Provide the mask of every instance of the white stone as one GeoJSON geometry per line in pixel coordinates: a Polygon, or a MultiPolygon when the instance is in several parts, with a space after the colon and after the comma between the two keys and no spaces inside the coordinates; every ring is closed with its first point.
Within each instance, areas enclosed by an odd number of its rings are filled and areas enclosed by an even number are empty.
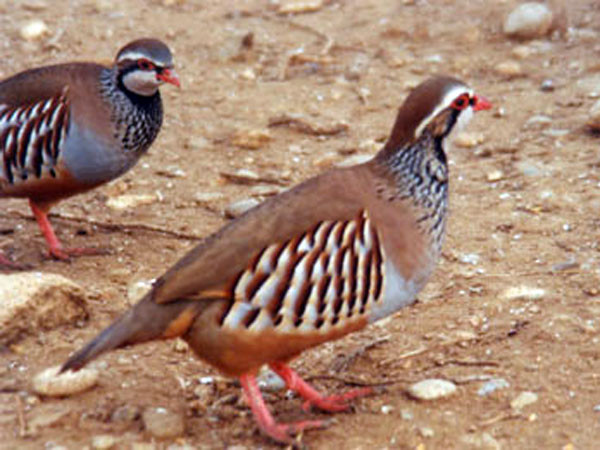
{"type": "Polygon", "coordinates": [[[495,67],[495,71],[500,75],[511,77],[521,76],[523,73],[521,66],[518,62],[514,61],[505,61],[498,63],[495,67]]]}
{"type": "Polygon", "coordinates": [[[85,290],[70,280],[60,275],[36,272],[23,272],[15,274],[4,275],[0,274],[0,345],[6,345],[17,339],[20,335],[35,333],[79,320],[84,319],[87,315],[85,290]]]}
{"type": "Polygon", "coordinates": [[[543,298],[545,295],[545,290],[541,288],[526,286],[523,285],[519,286],[513,286],[508,288],[502,293],[501,297],[508,300],[524,299],[531,300],[537,300],[543,298]]]}
{"type": "Polygon", "coordinates": [[[522,409],[524,407],[534,403],[538,401],[538,396],[535,392],[525,391],[520,393],[517,397],[513,399],[510,403],[511,408],[518,410],[522,409]]]}
{"type": "Polygon", "coordinates": [[[39,19],[34,20],[30,21],[21,27],[20,31],[20,35],[24,40],[29,41],[34,41],[39,39],[49,33],[49,29],[45,22],[39,19]]]}
{"type": "Polygon", "coordinates": [[[510,36],[525,39],[530,39],[545,36],[549,31],[552,24],[553,14],[546,4],[534,2],[529,2],[518,5],[506,18],[504,24],[504,33],[510,36]]]}
{"type": "Polygon", "coordinates": [[[115,436],[109,435],[97,435],[92,437],[91,445],[93,449],[98,450],[107,450],[113,448],[117,444],[117,440],[115,436]]]}
{"type": "Polygon", "coordinates": [[[426,379],[411,385],[408,390],[408,394],[412,397],[419,400],[433,400],[450,396],[456,392],[456,385],[449,381],[441,379],[426,379]]]}
{"type": "Polygon", "coordinates": [[[47,396],[54,397],[66,396],[79,393],[91,388],[97,383],[99,375],[98,371],[94,369],[84,368],[77,371],[69,371],[59,374],[60,366],[56,366],[44,370],[36,375],[33,380],[33,388],[36,393],[47,396]]]}
{"type": "Polygon", "coordinates": [[[142,205],[146,205],[154,203],[159,200],[157,195],[153,194],[126,194],[115,197],[109,198],[106,203],[109,208],[120,211],[134,208],[142,205]]]}

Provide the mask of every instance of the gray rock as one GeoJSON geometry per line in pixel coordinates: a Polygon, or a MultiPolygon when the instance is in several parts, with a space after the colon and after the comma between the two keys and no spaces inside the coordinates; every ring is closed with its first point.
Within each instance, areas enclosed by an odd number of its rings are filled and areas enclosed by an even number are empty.
{"type": "Polygon", "coordinates": [[[408,394],[412,397],[419,400],[433,400],[450,396],[456,392],[456,385],[449,381],[441,379],[426,379],[414,384],[408,388],[408,394]]]}
{"type": "Polygon", "coordinates": [[[146,429],[150,434],[157,438],[165,439],[166,438],[174,438],[183,434],[185,430],[184,419],[182,415],[164,408],[158,407],[146,408],[142,415],[143,422],[146,429]]]}
{"type": "Polygon", "coordinates": [[[10,344],[26,334],[36,334],[42,330],[46,330],[87,318],[86,299],[85,291],[81,287],[65,277],[54,274],[35,272],[24,272],[19,274],[0,275],[0,346],[10,344]]]}
{"type": "Polygon", "coordinates": [[[531,39],[545,36],[550,30],[553,18],[553,13],[546,4],[534,2],[529,2],[518,5],[506,18],[504,24],[504,33],[509,36],[524,39],[531,39]]]}

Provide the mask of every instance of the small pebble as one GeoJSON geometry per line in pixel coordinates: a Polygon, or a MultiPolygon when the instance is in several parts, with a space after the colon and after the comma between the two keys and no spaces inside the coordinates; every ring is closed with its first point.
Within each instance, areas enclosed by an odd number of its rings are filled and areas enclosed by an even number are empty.
{"type": "Polygon", "coordinates": [[[481,434],[467,434],[462,436],[460,440],[461,444],[464,444],[460,448],[467,450],[471,449],[486,450],[500,450],[503,448],[498,441],[492,436],[488,433],[485,432],[481,434]]]}
{"type": "Polygon", "coordinates": [[[260,176],[255,172],[249,169],[242,168],[233,172],[221,172],[220,175],[225,179],[230,182],[237,184],[254,184],[260,181],[260,176]]]}
{"type": "Polygon", "coordinates": [[[212,192],[198,191],[193,196],[193,200],[198,204],[210,204],[218,201],[224,198],[224,194],[219,192],[212,192]]]}
{"type": "Polygon", "coordinates": [[[238,130],[234,135],[232,140],[232,144],[243,149],[256,150],[262,147],[272,139],[270,132],[267,130],[257,129],[252,130],[238,130]]]}
{"type": "Polygon", "coordinates": [[[544,289],[535,287],[523,286],[515,286],[507,288],[501,295],[502,298],[509,300],[523,299],[530,300],[538,300],[544,297],[546,293],[544,289]]]}
{"type": "Polygon", "coordinates": [[[77,371],[68,371],[58,375],[61,366],[56,366],[47,369],[37,374],[33,380],[33,388],[35,392],[42,395],[54,397],[59,396],[67,396],[82,392],[92,387],[97,383],[99,374],[95,369],[83,368],[77,371]]]}
{"type": "Polygon", "coordinates": [[[413,414],[410,410],[404,409],[403,408],[400,412],[400,417],[403,419],[401,420],[410,421],[414,419],[414,415],[413,414]]]}
{"type": "Polygon", "coordinates": [[[501,180],[504,178],[504,174],[502,170],[497,169],[487,173],[486,178],[488,182],[496,182],[501,180]]]}
{"type": "Polygon", "coordinates": [[[531,56],[535,51],[531,46],[524,45],[520,45],[518,46],[513,48],[511,52],[516,58],[521,59],[525,59],[531,56]]]}
{"type": "Polygon", "coordinates": [[[273,392],[280,391],[285,389],[286,385],[283,379],[274,372],[267,368],[263,366],[259,373],[257,377],[257,381],[261,390],[273,392]]]}
{"type": "Polygon", "coordinates": [[[519,76],[523,74],[521,66],[518,62],[514,61],[505,61],[496,65],[495,68],[496,73],[503,76],[511,77],[515,77],[519,76]]]}
{"type": "Polygon", "coordinates": [[[313,12],[320,10],[323,6],[325,0],[286,0],[281,3],[278,8],[277,13],[282,15],[287,14],[297,14],[313,12]]]}
{"type": "Polygon", "coordinates": [[[518,410],[522,409],[524,407],[534,403],[538,401],[538,396],[536,393],[528,391],[524,391],[511,401],[510,404],[511,408],[518,410]]]}
{"type": "Polygon", "coordinates": [[[545,79],[540,86],[540,90],[544,92],[553,92],[555,89],[555,85],[553,80],[551,79],[545,79]]]}
{"type": "Polygon", "coordinates": [[[49,33],[49,29],[45,22],[39,19],[35,19],[25,24],[20,30],[20,35],[24,40],[29,41],[34,41],[39,39],[43,37],[49,33]]]}
{"type": "Polygon", "coordinates": [[[182,415],[160,407],[152,407],[144,410],[142,414],[142,419],[146,430],[155,437],[160,438],[174,438],[182,435],[185,431],[184,420],[182,415]]]}
{"type": "Polygon", "coordinates": [[[249,210],[255,207],[260,203],[257,199],[253,198],[248,198],[244,199],[238,200],[231,203],[225,207],[224,213],[226,217],[232,219],[236,218],[240,216],[249,210]]]}
{"type": "Polygon", "coordinates": [[[115,197],[109,198],[105,204],[110,208],[119,211],[130,209],[143,205],[146,205],[154,203],[159,200],[157,195],[149,194],[126,194],[115,197]]]}
{"type": "Polygon", "coordinates": [[[393,406],[389,405],[385,405],[381,406],[381,413],[385,415],[389,415],[390,413],[394,411],[395,408],[393,406]]]}
{"type": "Polygon", "coordinates": [[[492,393],[497,390],[504,389],[510,387],[509,382],[502,378],[495,378],[490,380],[483,384],[483,386],[476,392],[480,396],[486,396],[492,393]]]}
{"type": "Polygon", "coordinates": [[[449,381],[441,379],[427,379],[416,383],[409,387],[408,394],[412,397],[419,400],[432,400],[450,396],[456,392],[456,385],[449,381]]]}
{"type": "Polygon", "coordinates": [[[113,422],[132,422],[139,418],[141,414],[139,407],[131,405],[123,405],[114,410],[111,416],[110,420],[113,422]]]}
{"type": "Polygon", "coordinates": [[[553,17],[553,13],[546,4],[534,2],[528,2],[519,5],[506,17],[503,28],[505,34],[509,36],[524,39],[529,39],[538,38],[546,35],[549,31],[552,24],[553,17]]]}
{"type": "Polygon", "coordinates": [[[91,441],[91,445],[93,449],[98,450],[106,450],[110,449],[116,445],[117,440],[114,436],[110,435],[97,435],[92,437],[91,441]]]}
{"type": "Polygon", "coordinates": [[[425,438],[430,438],[434,436],[434,434],[435,434],[433,429],[429,427],[419,427],[419,429],[418,430],[420,435],[425,438]]]}
{"type": "Polygon", "coordinates": [[[466,148],[473,148],[480,144],[484,142],[484,138],[483,134],[479,133],[467,132],[460,132],[453,141],[455,145],[459,147],[466,148]]]}

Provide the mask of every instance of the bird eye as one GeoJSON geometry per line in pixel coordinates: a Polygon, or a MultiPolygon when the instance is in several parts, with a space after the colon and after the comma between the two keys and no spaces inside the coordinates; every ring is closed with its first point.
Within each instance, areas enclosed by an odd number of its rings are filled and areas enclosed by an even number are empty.
{"type": "Polygon", "coordinates": [[[451,106],[455,109],[459,110],[463,110],[468,107],[471,103],[471,100],[467,93],[461,95],[455,99],[451,106]]]}
{"type": "Polygon", "coordinates": [[[138,67],[143,70],[153,70],[155,67],[153,63],[146,59],[142,59],[138,60],[138,67]]]}

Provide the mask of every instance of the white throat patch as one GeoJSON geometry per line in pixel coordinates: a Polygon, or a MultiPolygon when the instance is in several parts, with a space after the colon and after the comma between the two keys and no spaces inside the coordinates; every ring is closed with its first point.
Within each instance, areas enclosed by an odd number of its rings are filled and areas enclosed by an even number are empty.
{"type": "Polygon", "coordinates": [[[123,83],[128,90],[143,96],[151,96],[156,93],[161,83],[161,81],[156,78],[156,72],[152,71],[147,71],[139,69],[140,70],[134,70],[126,74],[123,78],[123,83]]]}

